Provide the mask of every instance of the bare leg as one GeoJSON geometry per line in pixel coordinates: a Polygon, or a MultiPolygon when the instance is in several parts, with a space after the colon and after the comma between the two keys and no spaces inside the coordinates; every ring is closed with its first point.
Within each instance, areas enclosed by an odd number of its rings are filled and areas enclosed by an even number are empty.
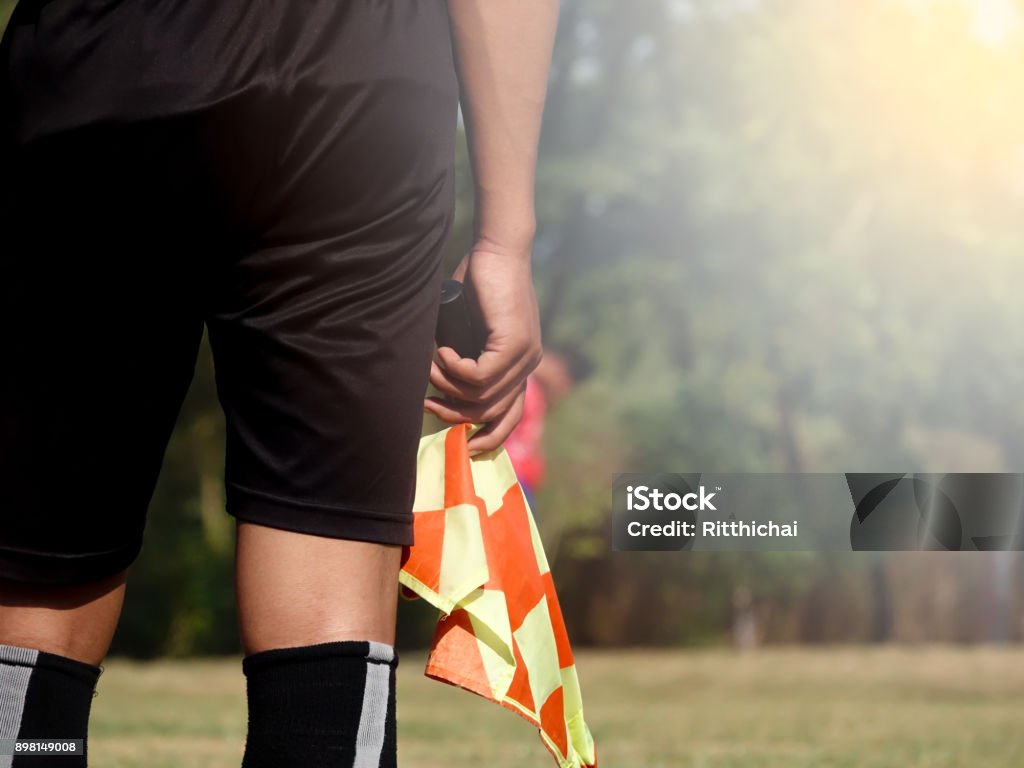
{"type": "Polygon", "coordinates": [[[83,585],[67,586],[36,586],[0,580],[0,644],[25,647],[63,656],[92,665],[99,665],[107,652],[120,614],[124,598],[125,576],[124,572],[112,577],[83,585]]]}
{"type": "MultiPolygon", "coordinates": [[[[82,585],[66,586],[35,586],[0,580],[0,737],[28,739],[81,739],[86,748],[81,755],[55,758],[68,768],[86,768],[88,724],[92,700],[100,671],[99,665],[107,653],[123,604],[125,576],[123,572],[112,577],[82,585]]],[[[28,759],[40,760],[49,765],[49,757],[28,759]]],[[[14,758],[14,765],[20,765],[19,758],[14,758]]]]}
{"type": "Polygon", "coordinates": [[[275,648],[295,647],[342,640],[374,641],[393,645],[401,547],[307,535],[241,522],[238,526],[236,580],[243,647],[247,654],[275,648]]]}
{"type": "Polygon", "coordinates": [[[295,768],[324,763],[324,755],[332,755],[332,764],[393,768],[396,764],[395,673],[397,658],[393,647],[401,547],[304,535],[241,522],[238,527],[236,579],[247,682],[249,724],[243,768],[295,768]]]}

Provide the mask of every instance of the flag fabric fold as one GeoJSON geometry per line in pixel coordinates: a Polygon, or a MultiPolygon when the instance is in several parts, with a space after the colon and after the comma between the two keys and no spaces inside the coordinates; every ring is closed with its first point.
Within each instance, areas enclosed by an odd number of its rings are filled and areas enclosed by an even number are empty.
{"type": "Polygon", "coordinates": [[[474,428],[469,424],[451,426],[428,415],[420,442],[414,510],[415,544],[405,550],[399,579],[404,588],[441,610],[425,672],[429,677],[465,688],[515,711],[538,728],[542,740],[561,768],[580,768],[597,765],[595,744],[583,717],[582,700],[575,664],[547,560],[529,507],[504,448],[470,460],[466,441],[474,428]]]}

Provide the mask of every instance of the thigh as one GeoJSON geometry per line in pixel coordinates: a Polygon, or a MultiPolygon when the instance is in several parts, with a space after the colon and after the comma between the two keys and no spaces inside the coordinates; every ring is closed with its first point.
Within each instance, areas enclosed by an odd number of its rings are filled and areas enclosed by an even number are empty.
{"type": "Polygon", "coordinates": [[[415,462],[439,296],[442,250],[452,219],[457,90],[443,2],[281,4],[282,12],[302,15],[282,21],[282,28],[300,25],[301,50],[278,51],[279,89],[270,96],[269,121],[277,138],[271,169],[256,192],[249,212],[259,240],[223,272],[209,321],[219,394],[227,419],[226,476],[228,511],[240,520],[300,533],[394,545],[411,543],[415,462]]]}

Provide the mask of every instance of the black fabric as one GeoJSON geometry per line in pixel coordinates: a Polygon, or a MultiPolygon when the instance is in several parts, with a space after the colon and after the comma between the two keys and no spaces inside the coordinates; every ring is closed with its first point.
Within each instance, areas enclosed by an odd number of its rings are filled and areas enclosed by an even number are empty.
{"type": "Polygon", "coordinates": [[[234,1],[21,0],[0,45],[0,367],[0,577],[39,583],[79,583],[120,571],[139,553],[145,514],[206,327],[214,354],[218,393],[227,421],[226,481],[231,515],[287,530],[395,544],[411,544],[415,461],[438,299],[442,247],[451,223],[457,91],[444,0],[311,0],[307,2],[234,1]]]}
{"type": "Polygon", "coordinates": [[[386,716],[383,742],[377,767],[395,768],[397,760],[395,702],[395,672],[398,660],[392,649],[393,661],[369,658],[370,643],[349,641],[267,651],[248,656],[243,661],[243,670],[247,679],[248,731],[243,768],[350,768],[356,761],[357,737],[363,710],[368,668],[384,666],[388,669],[387,710],[378,714],[386,716]]]}
{"type": "MultiPolygon", "coordinates": [[[[97,667],[54,654],[39,652],[31,672],[18,735],[19,739],[82,739],[86,749],[83,755],[49,754],[13,757],[12,768],[84,768],[87,764],[87,730],[93,694],[101,670],[97,667]]],[[[16,664],[6,661],[0,664],[16,664]]]]}

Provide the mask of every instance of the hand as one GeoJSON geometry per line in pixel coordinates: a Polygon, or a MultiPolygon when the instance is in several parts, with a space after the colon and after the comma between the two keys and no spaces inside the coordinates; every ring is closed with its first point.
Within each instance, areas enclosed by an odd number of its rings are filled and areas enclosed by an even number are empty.
{"type": "Polygon", "coordinates": [[[532,282],[529,252],[516,253],[479,242],[463,260],[453,276],[471,284],[479,305],[483,323],[488,335],[483,350],[478,359],[462,358],[450,347],[441,347],[431,366],[430,381],[443,396],[425,398],[426,410],[451,423],[485,423],[485,427],[473,435],[468,444],[471,456],[498,448],[521,418],[527,376],[539,363],[542,353],[538,307],[532,282]]]}

